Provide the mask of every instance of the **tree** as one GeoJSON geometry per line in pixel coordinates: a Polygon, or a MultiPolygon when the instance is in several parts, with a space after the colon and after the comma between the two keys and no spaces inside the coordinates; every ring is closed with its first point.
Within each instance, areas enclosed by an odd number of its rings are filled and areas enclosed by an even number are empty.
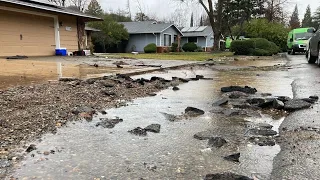
{"type": "Polygon", "coordinates": [[[94,22],[90,22],[88,26],[101,30],[101,32],[93,33],[92,38],[92,40],[95,46],[98,46],[103,49],[100,51],[104,51],[110,47],[120,44],[123,40],[128,40],[129,36],[128,32],[127,31],[124,27],[124,25],[120,24],[114,20],[113,20],[112,16],[108,14],[103,14],[102,17],[104,21],[94,22]]]}
{"type": "Polygon", "coordinates": [[[47,1],[55,4],[59,6],[65,7],[66,5],[66,0],[49,0],[47,1]]]}
{"type": "Polygon", "coordinates": [[[152,19],[148,17],[145,13],[140,12],[136,13],[136,14],[134,18],[134,21],[151,21],[152,19]]]}
{"type": "Polygon", "coordinates": [[[246,22],[244,26],[244,33],[245,31],[247,37],[254,38],[264,38],[270,41],[275,43],[278,46],[284,51],[285,51],[287,46],[286,47],[287,36],[289,31],[290,30],[283,25],[283,24],[276,22],[271,22],[267,19],[259,18],[261,19],[254,19],[249,22],[246,22]]]}
{"type": "Polygon", "coordinates": [[[119,11],[115,13],[111,13],[109,14],[112,18],[114,21],[119,22],[130,22],[132,21],[130,17],[128,16],[126,12],[119,10],[119,11]]]}
{"type": "Polygon", "coordinates": [[[297,5],[296,5],[291,17],[289,23],[291,29],[299,28],[300,27],[300,23],[299,18],[297,5]]]}
{"type": "Polygon", "coordinates": [[[318,28],[320,24],[320,7],[318,7],[316,11],[314,13],[313,18],[312,16],[313,22],[313,27],[318,28]]]}
{"type": "Polygon", "coordinates": [[[193,27],[194,25],[194,20],[193,13],[191,14],[190,27],[193,27]]]}
{"type": "Polygon", "coordinates": [[[287,4],[287,0],[266,0],[265,5],[266,3],[266,6],[264,10],[265,15],[264,15],[266,19],[271,22],[284,22],[285,16],[284,10],[284,6],[287,4]]]}
{"type": "Polygon", "coordinates": [[[305,27],[312,27],[313,25],[311,14],[311,12],[310,5],[308,5],[306,9],[306,11],[304,15],[304,17],[302,21],[302,25],[300,26],[305,27]]]}
{"type": "Polygon", "coordinates": [[[91,1],[88,6],[87,11],[86,9],[85,13],[90,14],[94,16],[101,16],[103,15],[103,11],[100,5],[97,0],[91,0],[91,1]]]}
{"type": "Polygon", "coordinates": [[[84,12],[85,8],[87,4],[88,0],[69,0],[72,7],[73,6],[77,7],[77,8],[80,12],[84,12]]]}
{"type": "MultiPolygon", "coordinates": [[[[219,50],[219,46],[221,34],[222,15],[223,7],[223,1],[225,0],[217,0],[217,4],[215,9],[214,5],[213,0],[198,0],[199,3],[203,8],[208,16],[208,18],[214,34],[214,39],[213,50],[219,50]]],[[[182,2],[188,1],[186,0],[179,0],[182,2]]]]}

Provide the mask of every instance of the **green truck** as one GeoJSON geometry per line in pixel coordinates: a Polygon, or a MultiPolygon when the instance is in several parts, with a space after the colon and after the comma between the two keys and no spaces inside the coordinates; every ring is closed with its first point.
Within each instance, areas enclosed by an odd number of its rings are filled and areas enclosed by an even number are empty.
{"type": "Polygon", "coordinates": [[[307,48],[308,39],[312,37],[314,30],[314,28],[310,28],[299,28],[291,30],[288,35],[287,42],[287,48],[288,54],[294,55],[297,52],[306,52],[307,48]]]}

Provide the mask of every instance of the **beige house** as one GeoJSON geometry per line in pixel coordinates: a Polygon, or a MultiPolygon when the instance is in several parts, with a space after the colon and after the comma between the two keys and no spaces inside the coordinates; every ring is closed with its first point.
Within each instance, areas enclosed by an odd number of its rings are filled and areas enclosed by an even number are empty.
{"type": "Polygon", "coordinates": [[[98,21],[102,19],[96,17],[49,4],[28,0],[0,0],[0,56],[13,56],[17,55],[34,56],[50,56],[55,54],[55,49],[66,48],[69,53],[75,51],[88,48],[90,37],[87,36],[91,33],[85,31],[85,23],[91,21],[98,21]]]}

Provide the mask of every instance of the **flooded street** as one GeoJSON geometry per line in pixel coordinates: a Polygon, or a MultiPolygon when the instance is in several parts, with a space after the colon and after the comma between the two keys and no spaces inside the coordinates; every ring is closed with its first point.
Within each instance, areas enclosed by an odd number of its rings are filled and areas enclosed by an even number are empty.
{"type": "MultiPolygon", "coordinates": [[[[199,74],[213,79],[194,81],[177,86],[181,90],[175,91],[171,88],[158,92],[156,96],[139,98],[127,103],[127,106],[105,110],[107,114],[96,114],[92,121],[68,122],[66,126],[58,129],[57,134],[46,134],[41,139],[34,142],[38,149],[27,154],[25,159],[20,163],[16,164],[15,170],[11,177],[22,179],[203,179],[206,174],[215,173],[231,172],[253,178],[264,179],[270,179],[273,168],[274,159],[281,149],[279,145],[269,146],[259,146],[248,141],[248,129],[260,123],[266,123],[272,125],[272,129],[278,132],[284,116],[276,117],[260,112],[260,117],[240,117],[236,116],[228,117],[213,111],[213,103],[222,97],[221,87],[234,85],[243,86],[247,85],[257,89],[257,94],[270,93],[274,96],[284,96],[293,97],[291,85],[293,81],[286,70],[267,70],[253,69],[240,71],[234,70],[226,71],[222,64],[221,70],[187,68],[178,70],[160,71],[131,77],[134,79],[143,78],[149,79],[154,76],[161,77],[171,80],[172,77],[191,78],[199,74]],[[194,138],[195,133],[206,131],[218,136],[224,137],[228,143],[221,148],[209,148],[207,140],[199,140],[194,138]],[[189,106],[195,107],[204,110],[206,114],[196,117],[184,118],[174,122],[169,121],[163,113],[178,116],[189,106]],[[137,127],[143,128],[151,124],[161,124],[160,133],[148,132],[147,136],[137,136],[127,132],[137,127]],[[124,120],[110,129],[95,125],[104,118],[115,118],[117,117],[124,120]],[[222,157],[239,152],[241,155],[238,162],[227,161],[222,157]]],[[[259,61],[235,62],[229,65],[231,70],[240,67],[262,67],[266,66],[283,65],[286,61],[263,62],[259,61]]],[[[68,76],[73,76],[82,68],[65,66],[68,76]]],[[[53,64],[52,71],[56,70],[53,64]]],[[[81,72],[76,76],[81,77],[81,72]]]]}

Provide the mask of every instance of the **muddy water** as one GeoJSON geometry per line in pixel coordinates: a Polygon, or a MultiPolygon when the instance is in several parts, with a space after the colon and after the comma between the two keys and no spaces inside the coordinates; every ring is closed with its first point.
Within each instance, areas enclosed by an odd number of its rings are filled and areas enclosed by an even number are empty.
{"type": "Polygon", "coordinates": [[[129,69],[125,68],[120,70],[114,67],[98,67],[98,68],[84,64],[80,65],[75,63],[71,63],[55,61],[51,61],[19,60],[0,60],[0,89],[4,89],[15,86],[20,85],[27,85],[35,83],[40,83],[45,82],[49,80],[56,80],[60,77],[69,77],[84,78],[96,77],[105,75],[109,75],[113,73],[124,71],[129,69]]]}
{"type": "Polygon", "coordinates": [[[48,134],[43,137],[41,142],[36,142],[39,153],[46,151],[55,150],[55,154],[47,156],[34,152],[35,157],[27,156],[13,175],[14,177],[32,179],[137,179],[141,178],[150,179],[201,179],[205,174],[230,171],[240,174],[268,179],[271,173],[273,159],[280,150],[278,145],[271,147],[262,147],[246,143],[241,140],[249,123],[266,122],[278,127],[282,119],[274,119],[267,117],[247,119],[251,122],[240,119],[230,119],[221,117],[216,114],[208,113],[212,108],[212,102],[220,98],[220,86],[233,85],[249,85],[257,88],[259,92],[268,92],[277,95],[284,95],[293,96],[290,87],[291,80],[285,78],[284,72],[233,72],[223,72],[179,70],[180,71],[159,72],[142,76],[146,78],[157,75],[170,79],[172,76],[185,77],[192,77],[196,74],[201,74],[215,79],[190,82],[179,86],[180,90],[175,92],[170,89],[159,92],[157,96],[136,99],[125,107],[107,110],[108,114],[104,116],[100,114],[91,122],[83,122],[71,123],[66,127],[59,129],[56,135],[48,134]],[[214,131],[217,135],[224,136],[229,142],[227,146],[211,150],[207,148],[207,141],[194,140],[193,135],[198,132],[206,130],[214,131]],[[180,115],[188,105],[200,108],[206,111],[205,115],[195,118],[170,123],[160,112],[180,115]],[[161,132],[157,134],[150,133],[145,137],[134,136],[127,131],[139,126],[144,127],[153,123],[161,124],[161,132]],[[125,120],[111,130],[95,126],[101,117],[119,117],[125,120]],[[236,152],[241,152],[240,163],[225,162],[222,157],[236,152]],[[254,73],[261,73],[259,77],[254,73]],[[269,77],[278,77],[273,80],[269,77]]]}

